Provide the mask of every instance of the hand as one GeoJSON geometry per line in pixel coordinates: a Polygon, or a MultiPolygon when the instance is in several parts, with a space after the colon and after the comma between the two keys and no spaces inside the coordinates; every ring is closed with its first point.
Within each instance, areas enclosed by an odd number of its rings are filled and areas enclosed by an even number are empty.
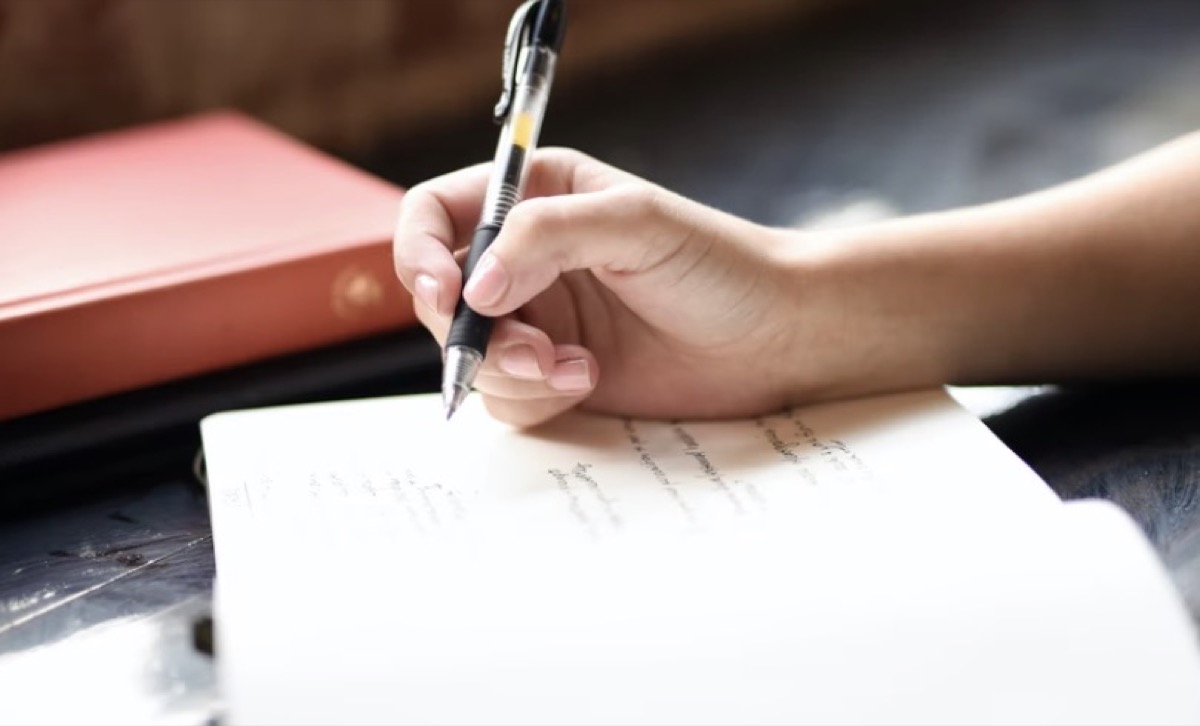
{"type": "MultiPolygon", "coordinates": [[[[660,418],[741,416],[775,409],[787,403],[789,385],[786,373],[797,360],[792,344],[797,322],[790,318],[796,284],[781,256],[789,236],[713,210],[568,149],[548,149],[537,152],[530,164],[525,199],[513,208],[502,230],[463,291],[466,301],[480,313],[499,318],[476,386],[493,416],[519,426],[534,425],[577,405],[604,413],[660,418]]],[[[481,211],[489,168],[482,164],[412,187],[404,198],[395,235],[394,255],[397,275],[415,297],[418,318],[443,344],[462,285],[459,264],[481,211]]]]}
{"type": "MultiPolygon", "coordinates": [[[[518,425],[533,425],[576,405],[611,414],[665,418],[752,416],[795,403],[952,383],[1039,382],[1200,371],[1200,288],[1194,281],[1200,261],[1200,210],[1191,191],[1200,183],[1200,135],[1196,133],[1093,176],[1017,199],[818,234],[768,229],[713,210],[567,149],[540,151],[533,158],[526,192],[463,294],[473,308],[498,320],[478,387],[493,415],[518,425]]],[[[480,165],[416,186],[403,201],[394,246],[397,274],[417,299],[418,316],[441,342],[463,283],[454,255],[464,251],[481,210],[488,169],[480,165]]]]}

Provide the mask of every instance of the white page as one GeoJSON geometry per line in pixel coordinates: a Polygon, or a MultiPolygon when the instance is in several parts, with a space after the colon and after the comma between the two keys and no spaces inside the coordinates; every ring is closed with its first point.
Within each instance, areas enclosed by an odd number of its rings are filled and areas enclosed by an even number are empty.
{"type": "MultiPolygon", "coordinates": [[[[221,516],[251,516],[259,525],[269,518],[282,535],[296,535],[307,525],[326,533],[329,523],[355,522],[354,538],[373,526],[387,539],[439,534],[452,522],[469,522],[470,531],[502,525],[515,530],[510,536],[564,537],[599,536],[617,531],[658,533],[701,530],[769,516],[824,516],[826,506],[856,506],[863,499],[926,511],[964,506],[1029,508],[1059,506],[1055,495],[1023,463],[941,390],[821,405],[755,420],[712,422],[638,422],[572,413],[532,432],[515,431],[489,418],[476,397],[448,424],[442,421],[441,401],[434,395],[368,400],[219,414],[203,422],[207,462],[221,516]]],[[[220,534],[235,541],[248,530],[232,526],[220,534]]]]}
{"type": "Polygon", "coordinates": [[[345,723],[989,722],[1156,719],[1197,714],[1177,693],[1197,669],[1186,618],[1147,548],[1119,517],[1116,538],[1092,537],[1123,549],[1104,553],[1116,569],[1092,572],[1060,538],[1063,509],[1028,469],[940,391],[826,405],[756,421],[672,424],[572,416],[534,433],[516,433],[488,419],[475,400],[447,426],[433,397],[376,400],[217,415],[204,422],[219,576],[217,602],[221,679],[234,722],[345,723]]]}

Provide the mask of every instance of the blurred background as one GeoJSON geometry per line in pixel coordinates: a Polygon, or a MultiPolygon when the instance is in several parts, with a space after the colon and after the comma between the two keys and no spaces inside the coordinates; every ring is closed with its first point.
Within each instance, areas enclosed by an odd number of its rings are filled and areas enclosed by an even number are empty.
{"type": "MultiPolygon", "coordinates": [[[[218,107],[233,106],[322,147],[357,153],[416,131],[429,131],[448,121],[485,113],[498,94],[501,52],[505,29],[518,0],[171,0],[5,0],[0,10],[0,144],[12,147],[218,107]]],[[[640,69],[642,59],[717,37],[758,29],[812,13],[827,2],[814,0],[578,0],[570,5],[571,44],[559,67],[561,90],[578,93],[598,73],[640,69]]]]}
{"type": "MultiPolygon", "coordinates": [[[[570,28],[543,136],[545,144],[569,144],[720,207],[772,224],[827,223],[983,201],[1045,186],[1117,160],[1200,124],[1200,4],[1186,0],[1036,0],[961,2],[838,0],[572,0],[570,28]]],[[[489,112],[498,94],[502,37],[516,0],[4,0],[0,5],[0,150],[218,108],[236,108],[403,185],[490,156],[495,135],[489,112]]]]}

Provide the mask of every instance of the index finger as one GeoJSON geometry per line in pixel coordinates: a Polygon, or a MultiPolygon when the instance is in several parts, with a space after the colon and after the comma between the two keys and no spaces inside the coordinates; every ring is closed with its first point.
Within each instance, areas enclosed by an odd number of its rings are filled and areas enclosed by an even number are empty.
{"type": "MultiPolygon", "coordinates": [[[[394,236],[393,253],[395,270],[403,285],[411,292],[417,291],[419,278],[427,301],[432,297],[434,310],[447,315],[461,292],[462,274],[452,255],[453,251],[467,245],[482,211],[491,164],[484,163],[446,174],[412,187],[403,198],[394,236]]],[[[531,159],[525,186],[527,197],[552,196],[603,187],[621,175],[613,169],[579,152],[569,149],[556,148],[537,150],[531,159]]]]}
{"type": "MultiPolygon", "coordinates": [[[[404,286],[411,292],[415,291],[416,277],[423,274],[431,277],[443,290],[461,283],[461,274],[451,252],[464,242],[480,212],[487,182],[489,164],[479,164],[417,185],[409,189],[402,198],[393,239],[393,256],[395,271],[404,286]]],[[[440,304],[444,295],[438,295],[440,304]]]]}

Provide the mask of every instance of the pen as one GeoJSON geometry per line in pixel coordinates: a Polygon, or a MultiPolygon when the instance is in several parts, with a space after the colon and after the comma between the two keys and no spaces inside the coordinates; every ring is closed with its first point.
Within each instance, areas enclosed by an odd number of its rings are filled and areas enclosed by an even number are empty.
{"type": "MultiPolygon", "coordinates": [[[[506,36],[502,68],[503,92],[494,110],[494,118],[502,127],[480,219],[469,248],[463,275],[464,286],[482,255],[498,235],[510,210],[521,199],[530,156],[535,148],[550,90],[556,61],[565,30],[565,4],[563,0],[528,0],[513,14],[506,36]]],[[[468,395],[483,360],[495,319],[478,314],[460,298],[446,339],[442,391],[446,415],[448,421],[468,395]]]]}

